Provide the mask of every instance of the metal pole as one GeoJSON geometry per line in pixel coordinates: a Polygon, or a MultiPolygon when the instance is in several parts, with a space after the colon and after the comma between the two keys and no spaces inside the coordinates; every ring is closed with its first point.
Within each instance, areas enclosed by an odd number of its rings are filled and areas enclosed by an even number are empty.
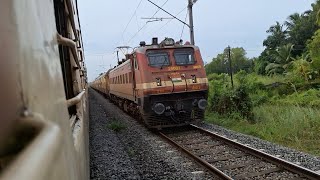
{"type": "Polygon", "coordinates": [[[119,65],[119,50],[115,51],[117,52],[117,57],[118,63],[119,65]]]}
{"type": "Polygon", "coordinates": [[[193,18],[193,9],[192,11],[193,4],[193,0],[188,0],[188,6],[189,16],[189,20],[190,36],[190,40],[192,45],[195,45],[194,34],[193,18]]]}
{"type": "Polygon", "coordinates": [[[228,46],[228,55],[229,67],[229,71],[231,79],[232,90],[234,88],[233,77],[232,67],[231,56],[231,48],[232,47],[228,46]]]}

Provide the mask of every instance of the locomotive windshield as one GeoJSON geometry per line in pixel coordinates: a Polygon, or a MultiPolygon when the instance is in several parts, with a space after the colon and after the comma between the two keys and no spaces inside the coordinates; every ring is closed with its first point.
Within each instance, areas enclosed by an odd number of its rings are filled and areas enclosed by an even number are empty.
{"type": "Polygon", "coordinates": [[[163,52],[151,52],[146,56],[148,56],[149,64],[150,66],[157,67],[161,67],[170,65],[170,62],[168,54],[163,52]]]}
{"type": "Polygon", "coordinates": [[[193,51],[189,50],[176,50],[174,53],[175,60],[177,65],[190,65],[195,63],[195,60],[193,51]]]}

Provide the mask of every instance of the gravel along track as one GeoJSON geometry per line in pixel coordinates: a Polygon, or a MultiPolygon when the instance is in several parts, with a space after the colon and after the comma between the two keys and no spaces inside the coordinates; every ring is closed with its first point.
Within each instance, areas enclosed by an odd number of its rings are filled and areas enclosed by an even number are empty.
{"type": "Polygon", "coordinates": [[[164,140],[154,133],[151,132],[142,125],[119,109],[118,107],[111,103],[100,94],[89,88],[90,118],[90,178],[93,179],[165,179],[219,179],[210,173],[204,168],[188,158],[182,153],[178,151],[164,140]],[[114,121],[120,122],[125,128],[118,132],[111,130],[109,124],[114,121]]]}

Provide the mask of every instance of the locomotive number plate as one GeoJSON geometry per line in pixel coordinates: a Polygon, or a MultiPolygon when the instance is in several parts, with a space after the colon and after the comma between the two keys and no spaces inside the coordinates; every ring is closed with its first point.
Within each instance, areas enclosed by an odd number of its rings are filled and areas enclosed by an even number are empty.
{"type": "Polygon", "coordinates": [[[201,65],[197,65],[193,66],[193,69],[201,69],[202,68],[201,65]]]}
{"type": "Polygon", "coordinates": [[[173,67],[168,67],[169,72],[170,71],[174,71],[179,70],[182,68],[178,66],[171,66],[173,67]]]}

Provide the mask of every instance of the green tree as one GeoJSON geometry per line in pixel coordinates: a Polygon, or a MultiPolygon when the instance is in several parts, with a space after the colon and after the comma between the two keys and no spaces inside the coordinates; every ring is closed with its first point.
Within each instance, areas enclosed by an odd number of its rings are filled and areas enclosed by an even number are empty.
{"type": "Polygon", "coordinates": [[[267,39],[263,41],[263,45],[268,49],[274,50],[278,47],[283,45],[286,44],[287,35],[287,31],[285,29],[284,31],[284,26],[282,25],[277,21],[276,24],[271,26],[266,32],[270,34],[267,38],[267,39]]]}
{"type": "MultiPolygon", "coordinates": [[[[231,48],[231,54],[232,68],[232,72],[235,73],[241,70],[250,71],[251,71],[253,65],[252,60],[250,60],[246,57],[246,53],[244,49],[242,47],[239,47],[235,48],[231,48]]],[[[207,74],[214,73],[219,73],[217,74],[225,73],[229,73],[229,68],[228,53],[228,49],[226,48],[223,53],[219,54],[214,58],[213,57],[212,62],[211,62],[205,66],[207,74]]]]}
{"type": "Polygon", "coordinates": [[[290,68],[291,63],[293,60],[291,54],[292,49],[293,45],[289,44],[282,46],[273,51],[274,50],[270,50],[268,55],[273,57],[274,61],[268,64],[265,68],[265,70],[268,75],[275,74],[281,74],[283,73],[290,68]]]}
{"type": "Polygon", "coordinates": [[[311,62],[311,67],[316,74],[319,74],[320,66],[320,30],[318,30],[315,34],[312,39],[308,45],[308,49],[310,54],[311,62]]]}
{"type": "Polygon", "coordinates": [[[306,46],[307,42],[313,35],[317,29],[316,20],[316,16],[313,12],[309,10],[300,15],[297,13],[293,14],[288,17],[288,21],[284,22],[287,27],[288,37],[288,43],[294,44],[294,48],[292,50],[292,54],[294,57],[301,56],[306,50],[306,46]]]}

